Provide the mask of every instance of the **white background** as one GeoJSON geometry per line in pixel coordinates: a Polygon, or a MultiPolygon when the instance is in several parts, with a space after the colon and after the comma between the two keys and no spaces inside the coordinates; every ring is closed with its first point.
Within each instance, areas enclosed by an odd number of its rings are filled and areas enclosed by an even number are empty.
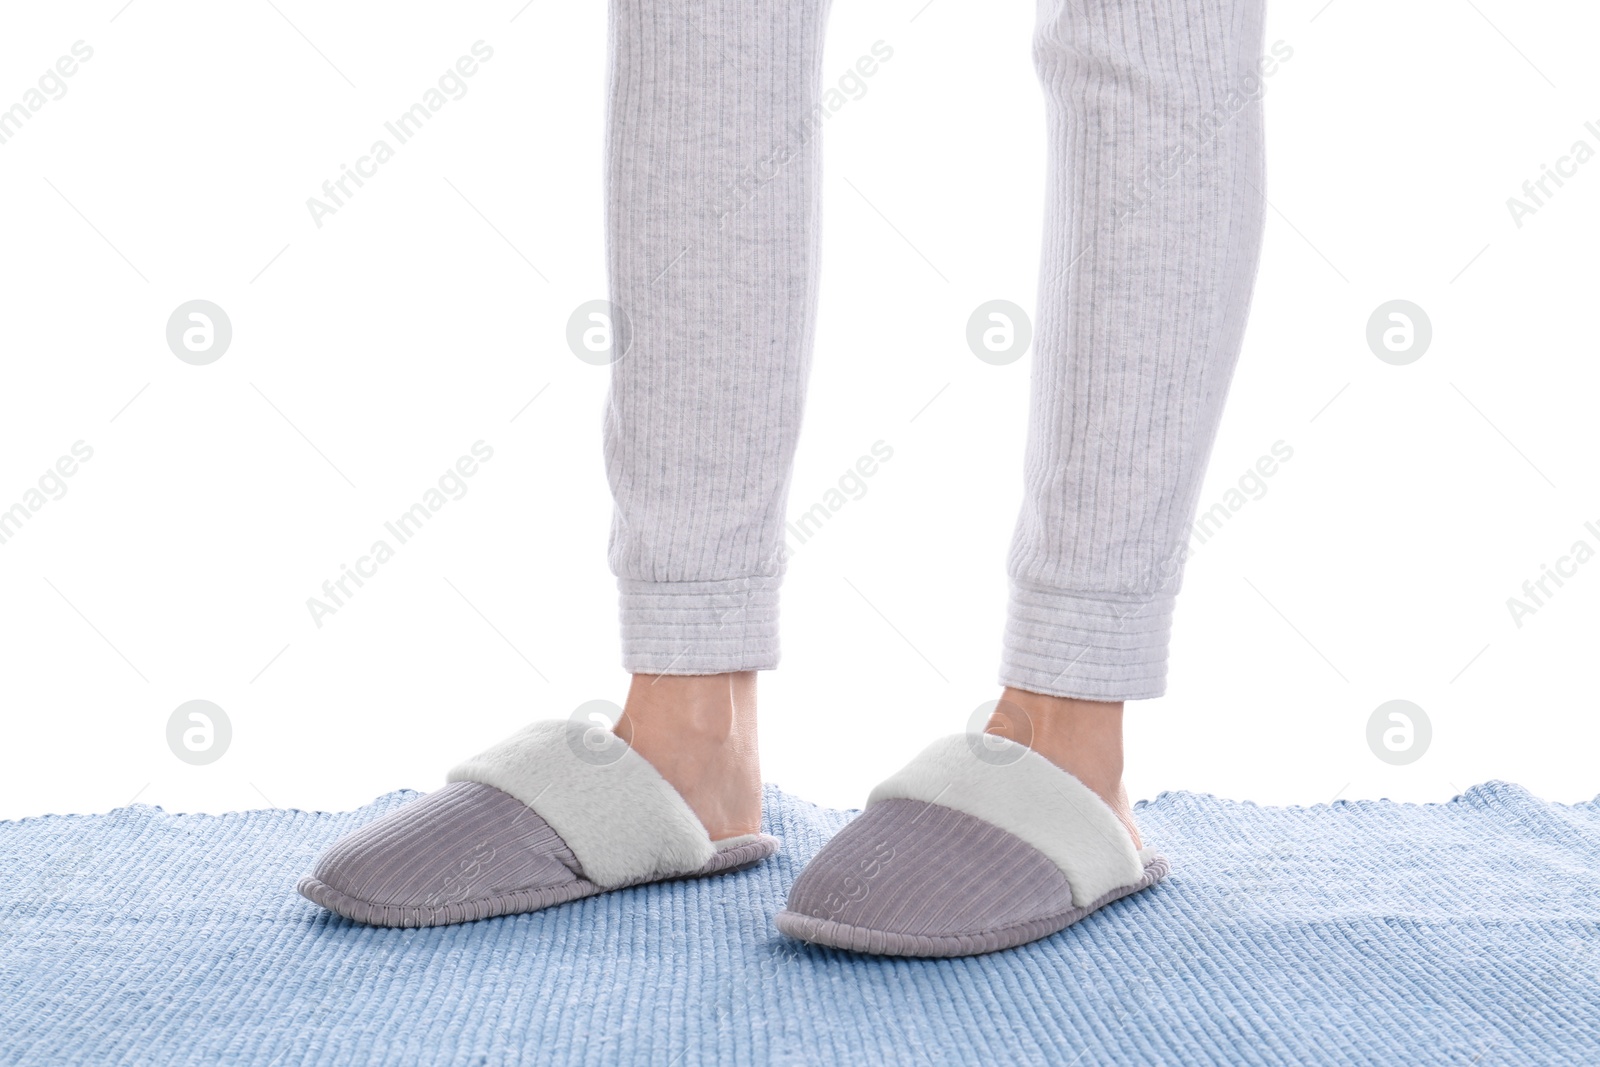
{"type": "MultiPolygon", "coordinates": [[[[0,552],[0,818],[155,802],[170,810],[345,809],[398,787],[435,788],[447,766],[533,719],[625,693],[605,549],[609,505],[598,445],[606,371],[573,358],[563,334],[573,308],[603,295],[601,154],[606,76],[604,4],[355,5],[115,1],[8,5],[0,32],[0,106],[12,105],[79,39],[95,54],[1,151],[0,508],[12,505],[79,439],[95,453],[0,552]],[[426,128],[319,229],[305,203],[481,38],[495,54],[426,128]],[[305,603],[481,438],[495,457],[320,630],[305,603]],[[232,347],[209,367],[180,363],[164,341],[167,316],[196,297],[219,303],[233,323],[232,347]],[[167,750],[166,719],[198,697],[226,709],[234,739],[219,762],[190,767],[167,750]]],[[[1177,613],[1169,695],[1129,707],[1129,787],[1136,798],[1184,788],[1275,804],[1362,797],[1437,800],[1492,777],[1568,802],[1600,791],[1593,669],[1600,562],[1587,564],[1518,629],[1505,602],[1600,520],[1594,473],[1597,160],[1517,228],[1505,202],[1600,121],[1596,10],[1577,2],[1288,0],[1272,4],[1267,37],[1293,47],[1267,88],[1270,216],[1252,320],[1202,500],[1209,508],[1279,439],[1295,454],[1192,560],[1177,613]],[[1380,363],[1364,342],[1368,315],[1395,297],[1417,302],[1433,320],[1433,347],[1409,367],[1380,363]],[[1393,697],[1422,705],[1435,734],[1422,760],[1393,768],[1367,750],[1367,717],[1393,697]]],[[[1033,308],[1043,184],[1042,104],[1030,57],[1031,5],[838,2],[832,15],[825,71],[831,83],[881,39],[895,55],[827,125],[824,274],[816,362],[790,513],[810,507],[879,439],[895,456],[792,562],[785,593],[784,665],[761,682],[765,777],[824,805],[858,806],[870,785],[995,696],[1004,557],[1018,501],[1028,359],[998,368],[976,360],[963,338],[970,311],[995,297],[1033,308]]]]}

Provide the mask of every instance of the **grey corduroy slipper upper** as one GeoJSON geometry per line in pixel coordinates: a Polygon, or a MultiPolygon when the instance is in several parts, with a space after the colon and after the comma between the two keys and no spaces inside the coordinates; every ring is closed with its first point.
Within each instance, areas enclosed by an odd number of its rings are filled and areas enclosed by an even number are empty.
{"type": "Polygon", "coordinates": [[[303,896],[345,917],[373,925],[408,927],[441,925],[535,910],[618,888],[677,877],[696,877],[733,871],[762,860],[776,851],[777,840],[759,833],[713,842],[686,802],[646,760],[613,735],[566,719],[537,722],[451,770],[444,786],[333,843],[296,887],[303,896]]]}
{"type": "Polygon", "coordinates": [[[1109,806],[1077,778],[1020,744],[988,734],[960,734],[938,740],[872,792],[863,813],[843,828],[804,869],[774,921],[783,933],[809,942],[875,954],[934,957],[972,955],[1014,947],[1060,931],[1104,905],[1156,883],[1168,873],[1167,861],[1149,848],[1136,850],[1126,829],[1109,806]]]}

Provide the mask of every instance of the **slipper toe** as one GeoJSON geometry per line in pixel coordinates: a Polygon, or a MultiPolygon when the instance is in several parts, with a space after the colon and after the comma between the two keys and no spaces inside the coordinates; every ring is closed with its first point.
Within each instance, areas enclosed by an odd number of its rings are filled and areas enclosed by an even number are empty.
{"type": "Polygon", "coordinates": [[[301,894],[341,915],[364,923],[406,927],[438,925],[539,908],[600,891],[582,876],[576,858],[560,837],[535,810],[499,789],[476,782],[458,781],[444,786],[342,838],[325,851],[298,887],[301,894]]]}
{"type": "Polygon", "coordinates": [[[779,929],[791,936],[859,951],[908,955],[945,955],[987,951],[1029,941],[1059,929],[1059,917],[1073,907],[1071,888],[1062,872],[1042,853],[1014,835],[964,812],[919,801],[895,798],[873,806],[838,833],[807,866],[791,889],[786,910],[775,917],[779,929]]]}

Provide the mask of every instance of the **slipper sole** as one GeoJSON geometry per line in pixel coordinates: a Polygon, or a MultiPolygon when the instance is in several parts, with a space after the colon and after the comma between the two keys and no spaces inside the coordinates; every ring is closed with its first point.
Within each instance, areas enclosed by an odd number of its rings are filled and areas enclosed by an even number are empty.
{"type": "Polygon", "coordinates": [[[404,928],[439,926],[536,911],[618,889],[670,880],[700,878],[740,872],[776,853],[780,842],[767,835],[754,835],[753,839],[719,850],[705,866],[670,879],[641,880],[607,889],[584,879],[546,888],[514,890],[480,898],[437,905],[406,905],[376,902],[351,896],[308,874],[295,887],[302,896],[346,918],[369,925],[404,928]]]}
{"type": "Polygon", "coordinates": [[[971,933],[932,935],[906,934],[851,925],[781,909],[774,917],[775,924],[783,934],[814,944],[842,950],[879,955],[944,958],[984,954],[1018,946],[1058,933],[1108,904],[1152,886],[1167,876],[1171,865],[1159,853],[1146,863],[1143,876],[1137,882],[1108,891],[1085,907],[1075,907],[1057,915],[1038,918],[971,933]]]}

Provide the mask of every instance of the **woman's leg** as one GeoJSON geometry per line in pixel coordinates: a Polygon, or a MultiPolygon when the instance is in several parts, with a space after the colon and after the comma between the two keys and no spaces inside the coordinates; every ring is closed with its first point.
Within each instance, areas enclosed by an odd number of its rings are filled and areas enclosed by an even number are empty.
{"type": "Polygon", "coordinates": [[[624,666],[635,675],[617,731],[632,748],[591,744],[590,731],[559,722],[537,722],[450,770],[447,786],[336,841],[299,885],[301,894],[350,918],[387,926],[436,925],[535,910],[639,881],[727,872],[771,854],[772,838],[739,839],[760,829],[760,778],[756,747],[755,671],[777,665],[777,591],[783,568],[782,523],[809,362],[816,292],[819,200],[816,102],[826,0],[612,0],[607,179],[613,351],[619,350],[605,420],[605,457],[616,505],[609,559],[620,581],[624,666]]]}
{"type": "Polygon", "coordinates": [[[1238,350],[1256,263],[1262,222],[1259,52],[1263,0],[1040,0],[1035,52],[1047,99],[1050,167],[1024,501],[1010,559],[1012,595],[1001,676],[1004,690],[982,738],[969,734],[938,739],[872,791],[862,813],[830,840],[799,875],[774,923],[789,936],[857,951],[916,956],[966,955],[1007,949],[1053,933],[1166,877],[1168,861],[1141,845],[1122,786],[1122,701],[1161,693],[1172,606],[1196,495],[1238,350]]]}
{"type": "Polygon", "coordinates": [[[1121,785],[1121,702],[1164,692],[1170,623],[1198,492],[1240,346],[1257,264],[1264,213],[1260,58],[1264,0],[1040,0],[1034,55],[1046,95],[1050,161],[1023,505],[1010,556],[1011,597],[1000,681],[1007,688],[990,731],[1024,740],[1098,791],[1132,827],[1121,785]]]}
{"type": "Polygon", "coordinates": [[[817,107],[826,0],[687,0],[683,3],[613,0],[611,10],[611,86],[607,167],[609,264],[615,333],[630,345],[614,366],[605,423],[605,459],[615,503],[609,558],[620,585],[623,664],[635,677],[619,732],[678,789],[715,838],[754,831],[760,820],[760,792],[755,747],[754,671],[774,668],[778,659],[778,590],[783,571],[782,526],[810,359],[817,281],[820,168],[817,107]]]}

